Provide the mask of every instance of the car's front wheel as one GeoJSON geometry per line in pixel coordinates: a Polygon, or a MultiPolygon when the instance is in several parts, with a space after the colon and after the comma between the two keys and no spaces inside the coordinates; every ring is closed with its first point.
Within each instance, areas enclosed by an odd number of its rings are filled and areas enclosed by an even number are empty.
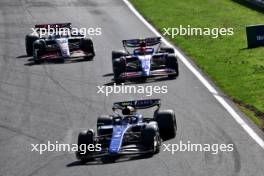
{"type": "Polygon", "coordinates": [[[146,149],[150,149],[151,150],[151,154],[154,154],[159,153],[160,150],[161,140],[158,129],[156,124],[157,123],[153,124],[149,123],[151,124],[147,124],[142,132],[142,143],[145,148],[146,146],[146,149]]]}
{"type": "Polygon", "coordinates": [[[112,125],[113,125],[113,117],[108,115],[103,115],[99,117],[98,116],[97,123],[97,132],[98,136],[103,135],[107,135],[112,134],[112,128],[107,128],[105,129],[100,127],[104,126],[108,126],[108,127],[112,125]]]}
{"type": "Polygon", "coordinates": [[[41,61],[41,56],[45,53],[46,49],[46,46],[44,41],[40,40],[36,40],[33,44],[33,51],[34,51],[33,55],[33,59],[35,63],[40,63],[41,61]]]}
{"type": "Polygon", "coordinates": [[[123,56],[127,56],[127,53],[125,51],[119,50],[121,51],[112,51],[112,62],[116,59],[117,59],[123,56]]]}
{"type": "Polygon", "coordinates": [[[89,155],[91,152],[87,150],[88,146],[92,144],[93,145],[95,145],[95,139],[94,135],[93,130],[85,130],[87,131],[82,131],[78,136],[78,141],[77,143],[78,147],[78,151],[76,153],[76,158],[84,162],[86,162],[92,160],[93,160],[93,158],[89,158],[89,155]]]}
{"type": "Polygon", "coordinates": [[[32,56],[33,54],[33,44],[37,39],[38,41],[39,37],[35,35],[29,34],[30,35],[26,35],[25,40],[25,42],[26,52],[28,56],[32,56]]]}
{"type": "Polygon", "coordinates": [[[162,111],[158,111],[155,115],[155,119],[158,125],[161,138],[165,141],[173,138],[176,136],[177,126],[176,118],[175,114],[173,110],[160,110],[162,111]]]}
{"type": "Polygon", "coordinates": [[[125,79],[120,77],[120,75],[126,71],[126,64],[125,59],[121,58],[114,60],[113,65],[114,78],[115,82],[119,84],[125,82],[125,79]]]}
{"type": "Polygon", "coordinates": [[[82,40],[81,38],[80,45],[81,50],[90,54],[89,56],[85,56],[84,59],[87,60],[93,60],[93,59],[95,55],[95,53],[93,43],[91,39],[87,38],[83,38],[82,40]]]}
{"type": "Polygon", "coordinates": [[[178,62],[177,57],[173,54],[169,54],[167,57],[166,64],[167,68],[171,69],[175,71],[175,73],[171,74],[168,75],[169,78],[175,78],[179,75],[178,62]]]}

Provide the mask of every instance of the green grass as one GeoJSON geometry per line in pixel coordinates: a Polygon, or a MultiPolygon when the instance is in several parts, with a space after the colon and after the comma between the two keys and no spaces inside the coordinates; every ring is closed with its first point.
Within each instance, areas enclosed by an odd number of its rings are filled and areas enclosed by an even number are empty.
{"type": "Polygon", "coordinates": [[[173,39],[167,36],[166,37],[183,50],[188,56],[192,58],[199,67],[229,96],[238,100],[243,101],[243,103],[252,105],[259,111],[264,112],[264,47],[253,49],[247,49],[245,26],[255,24],[264,24],[264,15],[260,13],[229,0],[154,0],[131,0],[132,3],[140,13],[162,33],[164,32],[163,28],[172,27],[179,27],[179,25],[206,28],[213,28],[217,27],[234,28],[234,36],[222,36],[216,39],[206,36],[178,36],[173,39]]]}
{"type": "Polygon", "coordinates": [[[260,118],[256,117],[254,112],[250,111],[246,108],[242,106],[238,105],[238,106],[242,112],[244,112],[255,124],[261,128],[263,129],[261,130],[264,130],[264,126],[263,122],[260,118]]]}

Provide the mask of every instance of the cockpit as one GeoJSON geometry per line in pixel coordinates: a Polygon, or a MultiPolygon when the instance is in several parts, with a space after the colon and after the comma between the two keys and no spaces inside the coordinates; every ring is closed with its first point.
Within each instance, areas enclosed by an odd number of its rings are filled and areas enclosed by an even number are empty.
{"type": "Polygon", "coordinates": [[[138,114],[137,113],[135,108],[131,106],[128,106],[123,109],[122,110],[122,116],[120,113],[115,119],[115,125],[119,125],[134,124],[138,123],[140,119],[138,114]]]}
{"type": "Polygon", "coordinates": [[[154,48],[138,48],[134,50],[133,53],[135,55],[152,55],[154,52],[154,48]]]}

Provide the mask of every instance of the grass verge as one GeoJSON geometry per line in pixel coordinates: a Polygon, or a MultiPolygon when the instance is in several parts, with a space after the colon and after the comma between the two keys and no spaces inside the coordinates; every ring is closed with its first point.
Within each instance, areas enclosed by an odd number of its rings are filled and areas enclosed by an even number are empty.
{"type": "Polygon", "coordinates": [[[263,126],[263,117],[248,107],[254,107],[253,109],[258,112],[264,112],[264,50],[262,47],[253,49],[247,49],[245,29],[245,25],[262,24],[264,21],[264,15],[261,13],[248,8],[230,0],[181,0],[177,1],[173,0],[130,0],[137,10],[162,33],[164,33],[163,28],[186,26],[205,28],[234,28],[234,35],[230,36],[220,36],[215,39],[209,36],[178,36],[173,39],[168,36],[165,36],[184,51],[227,95],[238,102],[241,109],[259,126],[263,126]]]}

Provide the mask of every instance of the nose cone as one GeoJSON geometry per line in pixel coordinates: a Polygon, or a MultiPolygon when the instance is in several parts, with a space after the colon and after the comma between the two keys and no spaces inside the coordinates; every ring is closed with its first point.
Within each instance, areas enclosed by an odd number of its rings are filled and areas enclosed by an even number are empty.
{"type": "Polygon", "coordinates": [[[112,139],[111,142],[109,149],[109,153],[113,154],[117,154],[119,152],[120,148],[119,146],[120,142],[118,139],[112,139]]]}
{"type": "Polygon", "coordinates": [[[149,76],[150,72],[151,64],[151,57],[153,56],[149,55],[145,55],[143,56],[139,56],[139,60],[141,61],[141,65],[143,73],[145,76],[149,76]]]}
{"type": "Polygon", "coordinates": [[[55,40],[61,51],[62,56],[65,57],[70,57],[70,53],[69,49],[68,40],[67,38],[57,38],[59,39],[55,39],[55,40]]]}
{"type": "Polygon", "coordinates": [[[112,138],[110,144],[109,149],[108,149],[110,154],[115,154],[119,153],[120,149],[122,145],[123,137],[125,132],[126,132],[128,128],[127,124],[126,126],[117,125],[119,126],[115,126],[113,127],[113,131],[112,138]]]}

